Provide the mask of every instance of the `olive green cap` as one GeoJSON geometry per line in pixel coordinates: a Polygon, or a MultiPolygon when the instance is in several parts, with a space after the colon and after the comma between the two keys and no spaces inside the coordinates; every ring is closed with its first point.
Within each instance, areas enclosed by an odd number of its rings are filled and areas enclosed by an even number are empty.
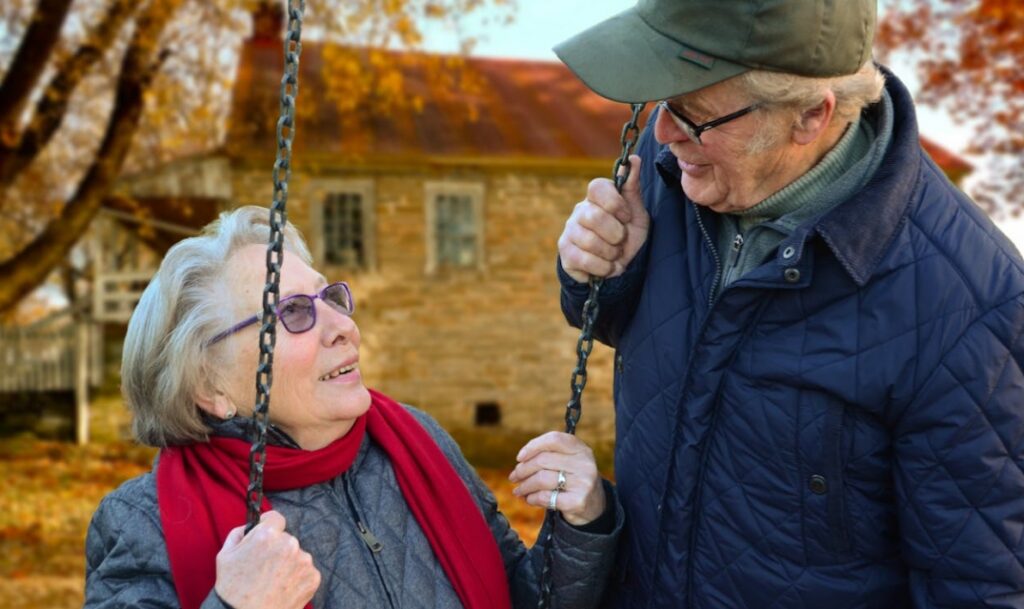
{"type": "Polygon", "coordinates": [[[636,6],[600,23],[555,47],[554,52],[585,84],[600,95],[613,100],[630,103],[666,99],[699,89],[755,68],[814,77],[830,77],[855,73],[870,57],[876,19],[876,0],[640,0],[636,6]]]}

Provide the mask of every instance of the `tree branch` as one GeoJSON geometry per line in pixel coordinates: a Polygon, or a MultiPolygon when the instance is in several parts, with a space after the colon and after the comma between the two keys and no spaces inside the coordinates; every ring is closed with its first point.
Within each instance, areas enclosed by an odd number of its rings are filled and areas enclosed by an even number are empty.
{"type": "Polygon", "coordinates": [[[106,49],[110,47],[117,33],[135,9],[134,3],[127,0],[115,0],[108,9],[103,19],[77,50],[60,65],[37,103],[30,123],[23,133],[17,146],[0,145],[0,188],[9,186],[25,167],[32,163],[61,125],[74,90],[97,61],[101,60],[106,49]]]}
{"type": "Polygon", "coordinates": [[[0,263],[0,276],[7,278],[0,286],[0,312],[10,309],[25,295],[43,283],[50,271],[58,265],[84,233],[99,209],[103,199],[117,179],[144,109],[144,94],[167,54],[157,52],[162,32],[183,0],[154,0],[139,18],[133,37],[123,59],[111,117],[98,154],[70,201],[65,206],[60,216],[49,224],[29,245],[12,258],[0,263]]]}
{"type": "Polygon", "coordinates": [[[21,111],[35,86],[57,41],[72,0],[40,0],[32,16],[18,48],[0,85],[0,145],[13,146],[17,138],[18,125],[21,111]]]}

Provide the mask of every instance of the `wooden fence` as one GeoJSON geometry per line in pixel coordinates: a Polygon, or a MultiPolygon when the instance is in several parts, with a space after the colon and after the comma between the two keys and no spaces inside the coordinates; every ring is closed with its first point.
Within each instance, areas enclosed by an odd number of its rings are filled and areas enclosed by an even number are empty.
{"type": "Polygon", "coordinates": [[[88,442],[89,385],[97,386],[101,377],[100,339],[97,325],[74,319],[70,311],[62,311],[29,326],[13,327],[0,326],[0,400],[3,394],[56,391],[73,391],[75,395],[75,424],[77,441],[83,444],[88,442]]]}
{"type": "Polygon", "coordinates": [[[30,326],[20,327],[0,327],[0,393],[70,390],[75,390],[76,374],[76,326],[68,316],[58,316],[30,326]]]}

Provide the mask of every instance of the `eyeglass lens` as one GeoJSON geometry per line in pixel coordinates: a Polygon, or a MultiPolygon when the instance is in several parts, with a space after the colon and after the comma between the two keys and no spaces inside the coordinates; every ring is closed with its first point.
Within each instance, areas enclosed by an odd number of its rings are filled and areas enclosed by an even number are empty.
{"type": "Polygon", "coordinates": [[[668,101],[661,101],[660,104],[675,124],[684,132],[688,139],[692,140],[699,145],[701,144],[700,135],[695,128],[695,126],[691,124],[682,116],[680,112],[671,106],[668,101]]]}
{"type": "MultiPolygon", "coordinates": [[[[305,332],[312,328],[316,321],[314,297],[307,295],[300,294],[286,298],[279,304],[278,311],[279,319],[288,331],[294,333],[305,332]]],[[[351,316],[354,311],[353,301],[350,292],[342,282],[329,285],[321,292],[317,296],[329,306],[341,313],[351,316]]]]}

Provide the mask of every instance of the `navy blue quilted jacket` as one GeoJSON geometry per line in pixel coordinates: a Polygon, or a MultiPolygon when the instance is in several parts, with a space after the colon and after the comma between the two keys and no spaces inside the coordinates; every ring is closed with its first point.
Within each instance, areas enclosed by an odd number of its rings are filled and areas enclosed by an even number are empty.
{"type": "MultiPolygon", "coordinates": [[[[674,157],[647,131],[641,141],[643,195],[652,219],[648,242],[624,274],[604,284],[597,332],[601,340],[615,348],[616,474],[627,521],[609,605],[618,608],[724,609],[781,608],[843,609],[1024,607],[1024,264],[1015,249],[920,149],[912,101],[904,86],[891,76],[887,88],[895,108],[893,139],[877,173],[858,194],[791,234],[762,265],[715,295],[711,294],[722,256],[715,251],[716,215],[684,199],[674,157]]],[[[577,327],[586,288],[561,272],[563,311],[577,327]]]]}

